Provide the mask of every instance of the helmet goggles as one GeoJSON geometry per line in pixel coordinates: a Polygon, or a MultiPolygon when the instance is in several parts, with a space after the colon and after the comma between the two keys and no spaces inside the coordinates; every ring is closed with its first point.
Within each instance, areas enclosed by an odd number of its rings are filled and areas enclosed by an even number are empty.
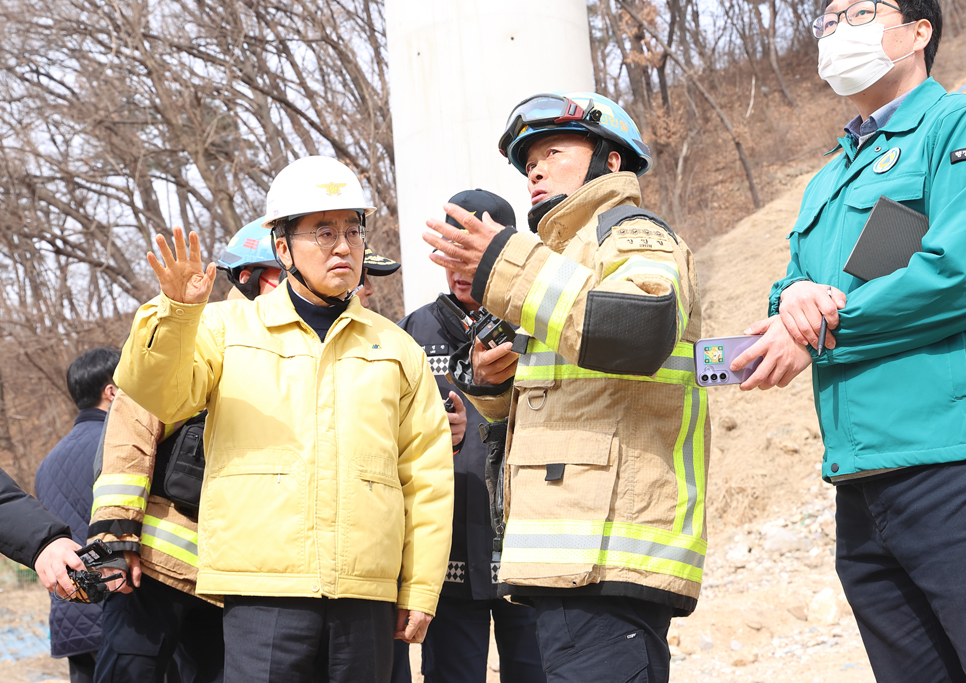
{"type": "Polygon", "coordinates": [[[507,123],[506,129],[499,142],[499,148],[502,155],[507,158],[509,146],[526,127],[534,128],[584,120],[595,122],[600,119],[600,112],[595,112],[593,99],[589,101],[586,109],[568,97],[552,94],[538,94],[520,103],[511,113],[507,123]]]}

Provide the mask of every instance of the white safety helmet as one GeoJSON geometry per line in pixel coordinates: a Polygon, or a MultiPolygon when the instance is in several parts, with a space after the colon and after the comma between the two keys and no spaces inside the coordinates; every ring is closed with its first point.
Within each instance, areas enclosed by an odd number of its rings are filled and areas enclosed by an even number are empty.
{"type": "Polygon", "coordinates": [[[274,179],[268,193],[264,227],[271,228],[279,220],[322,211],[339,210],[353,210],[367,216],[376,210],[366,200],[359,180],[349,168],[334,158],[319,156],[310,156],[295,160],[283,169],[274,179]]]}

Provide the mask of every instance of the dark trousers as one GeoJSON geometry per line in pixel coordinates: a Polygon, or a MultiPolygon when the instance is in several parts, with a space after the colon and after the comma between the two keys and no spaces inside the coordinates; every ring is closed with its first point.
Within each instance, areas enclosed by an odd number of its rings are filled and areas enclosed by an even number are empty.
{"type": "Polygon", "coordinates": [[[537,635],[548,683],[667,683],[669,678],[670,655],[667,637],[673,610],[668,606],[629,598],[592,596],[588,597],[532,597],[536,612],[537,635]]]}
{"type": "Polygon", "coordinates": [[[77,655],[68,656],[70,683],[92,683],[95,669],[96,652],[77,655]]]}
{"type": "Polygon", "coordinates": [[[866,482],[843,483],[836,487],[837,568],[847,599],[853,609],[877,682],[966,682],[966,590],[963,585],[966,574],[966,463],[911,468],[866,482]]]}
{"type": "Polygon", "coordinates": [[[491,615],[500,659],[500,683],[544,683],[545,679],[536,637],[536,614],[533,608],[512,604],[503,599],[485,600],[459,600],[440,597],[436,615],[429,627],[425,641],[422,646],[422,672],[426,683],[486,683],[491,615]]]}
{"type": "Polygon", "coordinates": [[[397,609],[393,603],[359,599],[283,598],[244,596],[226,596],[224,624],[226,647],[226,680],[232,683],[389,683],[397,609]]]}
{"type": "Polygon", "coordinates": [[[409,644],[400,639],[396,639],[393,645],[393,658],[390,683],[412,683],[411,663],[409,657],[409,644]]]}
{"type": "Polygon", "coordinates": [[[105,602],[102,621],[102,645],[97,658],[94,680],[98,683],[162,683],[177,651],[190,661],[180,668],[181,672],[193,671],[192,678],[181,678],[187,683],[219,683],[223,680],[224,646],[222,631],[223,611],[218,607],[143,575],[141,585],[129,594],[111,593],[105,602]]]}

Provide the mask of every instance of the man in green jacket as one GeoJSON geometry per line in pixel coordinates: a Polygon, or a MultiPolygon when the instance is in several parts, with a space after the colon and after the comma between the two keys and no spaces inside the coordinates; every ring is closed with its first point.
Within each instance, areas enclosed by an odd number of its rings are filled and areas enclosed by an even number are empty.
{"type": "Polygon", "coordinates": [[[811,364],[815,401],[825,445],[822,476],[837,487],[837,570],[855,614],[877,681],[966,681],[966,595],[960,583],[966,561],[966,526],[961,521],[966,497],[966,259],[966,97],[948,93],[928,76],[943,29],[939,0],[833,0],[812,26],[819,45],[819,73],[838,94],[848,97],[858,110],[830,161],[809,184],[789,239],[791,257],[786,276],[772,287],[768,319],[754,324],[748,333],[764,333],[763,338],[733,363],[732,371],[763,355],[762,364],[741,388],[784,386],[811,364]],[[907,266],[865,282],[843,270],[873,207],[882,195],[928,217],[929,229],[907,266]],[[820,341],[823,316],[830,332],[820,341]]]}

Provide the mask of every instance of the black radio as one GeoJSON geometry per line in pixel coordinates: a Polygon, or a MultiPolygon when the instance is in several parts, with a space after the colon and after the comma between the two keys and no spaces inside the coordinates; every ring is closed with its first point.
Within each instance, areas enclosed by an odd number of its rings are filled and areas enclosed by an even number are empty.
{"type": "Polygon", "coordinates": [[[485,348],[492,349],[497,347],[506,342],[513,342],[517,336],[511,324],[495,316],[481,306],[476,313],[466,313],[461,309],[446,295],[441,293],[437,299],[460,320],[471,338],[475,336],[485,348]]]}

